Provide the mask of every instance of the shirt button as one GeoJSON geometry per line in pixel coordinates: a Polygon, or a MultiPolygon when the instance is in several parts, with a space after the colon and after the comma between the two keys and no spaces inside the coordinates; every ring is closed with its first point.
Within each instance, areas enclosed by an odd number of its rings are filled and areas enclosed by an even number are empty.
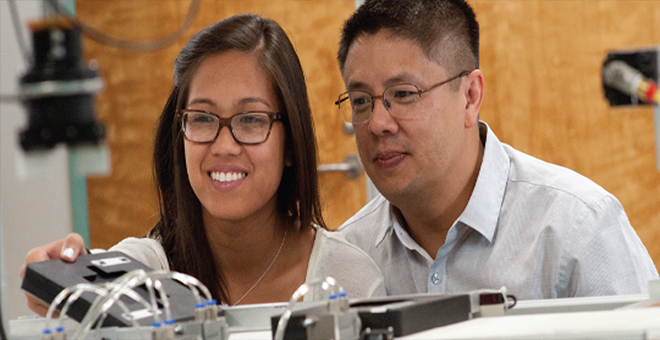
{"type": "Polygon", "coordinates": [[[434,273],[431,278],[433,284],[436,285],[440,284],[442,280],[439,274],[438,273],[434,273]]]}

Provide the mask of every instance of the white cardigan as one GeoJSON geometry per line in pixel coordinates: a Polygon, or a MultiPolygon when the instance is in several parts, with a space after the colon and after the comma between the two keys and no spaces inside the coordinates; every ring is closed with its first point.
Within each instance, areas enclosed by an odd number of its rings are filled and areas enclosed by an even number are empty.
{"type": "MultiPolygon", "coordinates": [[[[374,261],[362,250],[346,241],[343,237],[336,233],[317,227],[315,240],[307,269],[306,282],[330,276],[337,280],[337,284],[347,292],[349,298],[360,298],[386,296],[383,277],[374,261]]],[[[170,270],[168,261],[163,248],[159,241],[151,238],[131,238],[123,240],[109,250],[112,251],[120,251],[132,257],[155,270],[170,270]]],[[[327,293],[317,286],[304,296],[303,301],[318,301],[327,298],[327,293]]]]}

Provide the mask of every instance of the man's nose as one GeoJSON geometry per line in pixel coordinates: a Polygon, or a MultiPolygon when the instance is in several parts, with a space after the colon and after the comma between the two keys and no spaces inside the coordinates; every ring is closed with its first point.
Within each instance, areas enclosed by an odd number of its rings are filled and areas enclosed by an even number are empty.
{"type": "Polygon", "coordinates": [[[391,107],[391,103],[386,99],[379,97],[383,104],[377,104],[374,97],[374,104],[371,116],[369,123],[369,127],[372,133],[379,135],[390,133],[392,134],[398,132],[398,125],[396,121],[390,112],[391,107]]]}

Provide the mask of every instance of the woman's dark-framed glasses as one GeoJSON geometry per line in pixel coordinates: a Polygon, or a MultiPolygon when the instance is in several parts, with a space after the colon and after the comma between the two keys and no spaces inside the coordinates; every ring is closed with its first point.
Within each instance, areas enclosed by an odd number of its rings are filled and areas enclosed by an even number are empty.
{"type": "Polygon", "coordinates": [[[227,126],[230,130],[233,137],[237,143],[247,145],[253,145],[265,142],[268,138],[274,121],[282,120],[283,116],[279,113],[266,111],[248,111],[239,113],[227,118],[222,118],[215,114],[207,111],[182,109],[177,112],[181,123],[182,130],[186,139],[193,142],[202,143],[212,143],[217,137],[222,127],[227,126]]]}
{"type": "Polygon", "coordinates": [[[421,101],[421,95],[431,90],[439,87],[456,79],[469,75],[472,71],[464,71],[455,76],[435,84],[424,90],[420,90],[416,85],[406,83],[393,85],[385,89],[382,95],[378,96],[373,96],[367,92],[358,90],[348,91],[341,94],[335,103],[338,107],[345,122],[352,124],[360,124],[368,122],[370,120],[374,107],[374,101],[378,98],[382,99],[384,106],[393,117],[402,118],[408,118],[414,111],[415,106],[421,101]]]}

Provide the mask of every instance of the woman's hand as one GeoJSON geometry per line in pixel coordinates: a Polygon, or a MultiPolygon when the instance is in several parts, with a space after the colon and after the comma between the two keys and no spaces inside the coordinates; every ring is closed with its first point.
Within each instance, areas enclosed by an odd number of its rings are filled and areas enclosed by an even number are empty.
{"type": "MultiPolygon", "coordinates": [[[[25,273],[26,265],[30,263],[39,262],[55,259],[61,259],[67,262],[74,262],[80,254],[87,254],[83,238],[79,234],[71,233],[65,239],[56,241],[40,247],[35,248],[29,251],[26,257],[26,262],[21,269],[20,274],[20,278],[24,277],[25,273]]],[[[39,299],[28,293],[24,292],[27,298],[28,307],[34,312],[43,317],[45,317],[47,313],[49,305],[39,299]]]]}

